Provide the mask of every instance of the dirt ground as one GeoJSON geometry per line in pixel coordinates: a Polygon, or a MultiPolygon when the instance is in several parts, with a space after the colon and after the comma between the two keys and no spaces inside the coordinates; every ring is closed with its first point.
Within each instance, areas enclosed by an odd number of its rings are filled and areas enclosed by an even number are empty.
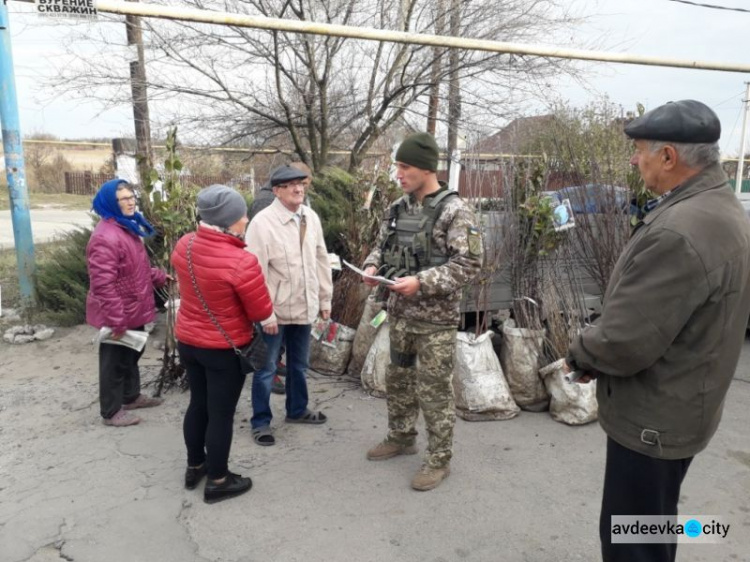
{"type": "MultiPolygon", "coordinates": [[[[452,476],[437,490],[425,493],[413,492],[408,485],[421,460],[416,455],[373,464],[364,458],[365,450],[383,437],[386,427],[385,402],[364,394],[355,381],[311,374],[311,400],[330,417],[325,426],[286,425],[283,421],[283,397],[273,397],[277,446],[257,447],[248,435],[249,383],[238,408],[230,468],[254,478],[254,490],[239,498],[213,505],[203,504],[200,490],[186,491],[182,485],[185,457],[180,425],[189,398],[186,393],[170,392],[163,407],[143,411],[141,425],[127,428],[103,427],[98,412],[97,357],[91,342],[94,330],[84,326],[59,331],[52,340],[24,346],[0,346],[0,562],[43,562],[65,560],[80,562],[422,561],[439,562],[466,561],[554,562],[598,560],[598,517],[603,470],[605,436],[596,424],[572,429],[554,422],[547,414],[522,413],[517,419],[501,422],[457,422],[452,476]]],[[[750,343],[746,343],[741,363],[727,400],[723,422],[710,447],[695,459],[683,487],[681,513],[723,515],[733,524],[726,545],[680,545],[679,562],[750,560],[750,438],[750,343]]],[[[150,346],[142,361],[145,380],[155,376],[159,353],[150,346]]]]}

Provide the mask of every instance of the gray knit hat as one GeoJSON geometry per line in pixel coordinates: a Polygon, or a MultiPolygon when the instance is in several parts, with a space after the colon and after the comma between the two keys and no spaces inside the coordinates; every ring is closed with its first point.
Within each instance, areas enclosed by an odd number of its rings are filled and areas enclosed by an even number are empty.
{"type": "Polygon", "coordinates": [[[216,184],[205,188],[198,193],[197,200],[197,205],[198,213],[202,221],[210,225],[226,228],[234,224],[247,214],[247,204],[242,195],[232,188],[222,185],[216,184]]]}

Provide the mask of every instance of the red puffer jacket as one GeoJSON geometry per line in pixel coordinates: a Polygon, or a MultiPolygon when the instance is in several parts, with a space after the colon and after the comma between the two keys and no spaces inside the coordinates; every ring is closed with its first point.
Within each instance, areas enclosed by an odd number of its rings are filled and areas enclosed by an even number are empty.
{"type": "Polygon", "coordinates": [[[170,258],[178,277],[181,298],[176,323],[176,337],[180,342],[201,348],[216,349],[226,349],[230,346],[209,318],[194,290],[187,264],[187,250],[190,239],[195,236],[191,251],[194,272],[198,286],[209,309],[237,347],[242,347],[252,340],[252,324],[266,319],[272,314],[273,306],[267,290],[264,277],[256,257],[244,249],[245,241],[200,225],[196,233],[189,233],[179,240],[170,258]]]}
{"type": "Polygon", "coordinates": [[[87,263],[90,280],[90,288],[87,296],[86,311],[87,323],[97,328],[110,327],[117,333],[141,326],[155,319],[155,307],[153,288],[164,286],[166,279],[166,273],[160,269],[151,267],[147,253],[141,238],[122,227],[113,220],[101,220],[95,228],[87,245],[87,263]]]}

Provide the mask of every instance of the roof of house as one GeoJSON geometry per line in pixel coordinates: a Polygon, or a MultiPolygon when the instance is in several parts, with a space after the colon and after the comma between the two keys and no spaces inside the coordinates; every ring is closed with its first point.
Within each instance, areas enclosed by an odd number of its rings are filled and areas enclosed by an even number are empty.
{"type": "Polygon", "coordinates": [[[521,117],[514,120],[505,127],[496,133],[480,140],[472,150],[481,153],[508,154],[517,154],[544,128],[549,126],[554,117],[552,114],[526,117],[521,117]]]}

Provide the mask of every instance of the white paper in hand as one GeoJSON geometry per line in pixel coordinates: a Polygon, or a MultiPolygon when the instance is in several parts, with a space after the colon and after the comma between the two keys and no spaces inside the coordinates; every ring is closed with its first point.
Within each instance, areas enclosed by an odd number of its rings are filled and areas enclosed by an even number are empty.
{"type": "Polygon", "coordinates": [[[396,282],[381,276],[375,276],[366,274],[364,271],[351,264],[345,260],[342,260],[345,265],[363,277],[367,279],[371,279],[383,284],[388,285],[392,285],[396,284],[396,282]]]}
{"type": "Polygon", "coordinates": [[[105,343],[126,346],[139,352],[143,350],[148,339],[148,333],[144,331],[126,330],[122,336],[118,339],[111,338],[113,332],[111,328],[107,327],[102,327],[95,339],[95,344],[105,343]]]}

